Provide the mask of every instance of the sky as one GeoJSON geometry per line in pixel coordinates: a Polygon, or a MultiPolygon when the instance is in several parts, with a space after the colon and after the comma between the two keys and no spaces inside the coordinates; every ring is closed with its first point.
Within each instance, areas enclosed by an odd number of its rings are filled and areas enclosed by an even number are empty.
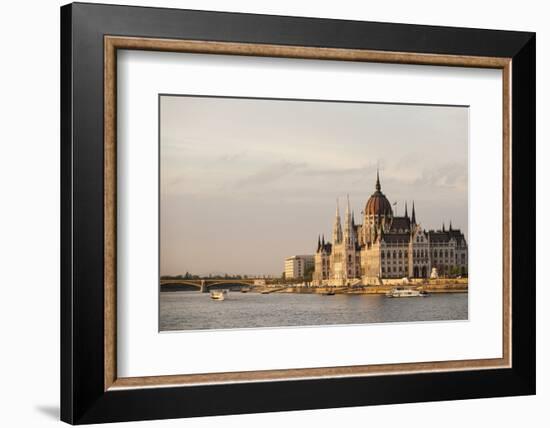
{"type": "Polygon", "coordinates": [[[382,191],[393,205],[394,215],[403,215],[406,200],[410,211],[414,199],[417,221],[426,229],[438,229],[452,221],[453,228],[460,228],[468,235],[468,108],[461,106],[439,106],[286,100],[250,99],[162,95],[160,99],[160,215],[161,275],[175,275],[187,272],[201,275],[216,274],[281,275],[285,257],[300,254],[314,254],[319,234],[330,240],[337,198],[343,211],[347,194],[357,223],[361,223],[362,212],[369,197],[375,190],[376,171],[379,167],[382,191]]]}

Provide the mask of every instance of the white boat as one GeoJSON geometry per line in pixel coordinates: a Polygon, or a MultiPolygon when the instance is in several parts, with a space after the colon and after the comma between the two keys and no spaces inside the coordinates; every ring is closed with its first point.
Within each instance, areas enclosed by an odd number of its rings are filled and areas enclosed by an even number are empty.
{"type": "Polygon", "coordinates": [[[387,293],[386,292],[386,297],[424,297],[428,295],[425,291],[420,291],[415,289],[403,287],[394,287],[392,290],[387,293]]]}
{"type": "Polygon", "coordinates": [[[225,300],[226,290],[212,290],[210,293],[210,295],[211,299],[215,300],[219,300],[221,301],[225,300]]]}

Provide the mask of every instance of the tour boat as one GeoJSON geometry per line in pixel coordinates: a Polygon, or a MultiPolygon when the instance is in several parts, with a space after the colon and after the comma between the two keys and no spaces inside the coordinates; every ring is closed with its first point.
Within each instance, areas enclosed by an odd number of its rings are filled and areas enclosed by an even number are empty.
{"type": "Polygon", "coordinates": [[[326,292],[323,292],[322,295],[327,296],[332,296],[336,294],[334,290],[330,289],[326,292]]]}
{"type": "Polygon", "coordinates": [[[395,287],[385,295],[388,297],[424,297],[428,295],[425,291],[421,291],[409,288],[399,287],[395,287]]]}
{"type": "Polygon", "coordinates": [[[212,290],[210,293],[210,295],[211,299],[215,300],[219,300],[221,301],[225,300],[225,294],[226,294],[225,290],[212,290]]]}

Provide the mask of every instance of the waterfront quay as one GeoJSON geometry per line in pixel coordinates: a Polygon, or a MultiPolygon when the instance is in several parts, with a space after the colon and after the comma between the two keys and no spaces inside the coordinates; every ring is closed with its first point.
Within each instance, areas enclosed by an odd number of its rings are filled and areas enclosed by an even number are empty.
{"type": "Polygon", "coordinates": [[[404,287],[429,293],[468,293],[468,281],[465,279],[451,279],[447,280],[441,279],[437,280],[413,281],[406,282],[395,280],[386,280],[382,281],[378,284],[373,284],[365,285],[359,284],[348,286],[317,286],[306,283],[292,284],[288,284],[284,285],[278,284],[267,285],[262,287],[252,287],[249,291],[264,293],[285,293],[324,294],[328,292],[339,294],[386,294],[396,287],[404,287]]]}

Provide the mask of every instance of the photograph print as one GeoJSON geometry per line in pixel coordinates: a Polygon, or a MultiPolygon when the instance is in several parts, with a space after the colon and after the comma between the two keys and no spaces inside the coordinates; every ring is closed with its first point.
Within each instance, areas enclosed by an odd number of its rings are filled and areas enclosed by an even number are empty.
{"type": "Polygon", "coordinates": [[[468,158],[469,110],[467,106],[227,97],[159,94],[160,240],[159,331],[171,331],[295,327],[385,323],[460,321],[468,320],[468,158]]]}

